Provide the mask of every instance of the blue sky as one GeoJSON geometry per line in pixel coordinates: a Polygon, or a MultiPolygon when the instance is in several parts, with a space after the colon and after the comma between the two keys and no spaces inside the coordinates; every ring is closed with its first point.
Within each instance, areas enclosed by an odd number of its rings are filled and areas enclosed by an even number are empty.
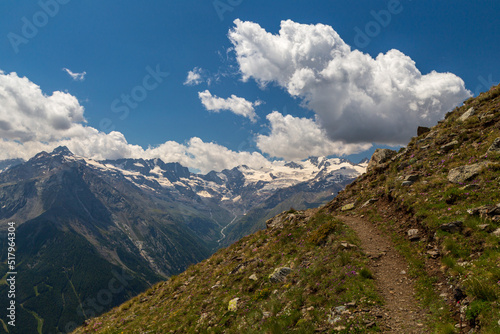
{"type": "MultiPolygon", "coordinates": [[[[494,1],[424,1],[262,1],[258,0],[182,1],[86,1],[50,0],[34,1],[20,0],[0,2],[0,68],[5,76],[16,72],[18,78],[8,77],[1,85],[22,90],[20,78],[26,77],[30,84],[38,85],[46,98],[58,90],[67,94],[65,99],[53,99],[45,108],[53,108],[53,104],[62,103],[66,111],[61,111],[67,122],[78,124],[106,135],[112,130],[122,134],[118,141],[140,146],[144,150],[170,142],[170,146],[155,152],[146,152],[145,157],[156,155],[167,160],[178,160],[200,170],[200,163],[193,163],[193,156],[210,168],[219,169],[238,162],[262,163],[260,154],[267,158],[305,158],[306,152],[344,154],[356,161],[371,154],[376,146],[391,144],[403,144],[419,116],[422,123],[432,123],[449,110],[440,110],[462,102],[468,91],[473,94],[485,90],[500,80],[498,57],[500,53],[500,2],[494,1]],[[389,119],[397,118],[402,133],[387,131],[369,111],[358,113],[355,108],[371,108],[361,99],[368,84],[349,72],[350,84],[339,83],[338,73],[333,73],[326,79],[318,74],[324,67],[313,65],[314,81],[299,76],[301,89],[290,88],[305,65],[296,63],[300,57],[312,57],[320,47],[307,35],[290,48],[313,43],[305,55],[281,50],[263,50],[268,44],[254,43],[253,39],[279,35],[282,20],[290,20],[289,28],[296,36],[319,23],[329,28],[315,31],[332,37],[335,32],[352,49],[344,55],[352,62],[343,64],[380,68],[380,63],[372,63],[379,53],[385,54],[392,49],[401,51],[383,62],[388,69],[407,55],[423,76],[431,72],[451,73],[455,76],[428,78],[418,85],[423,92],[438,81],[445,83],[436,88],[441,93],[432,97],[415,97],[416,109],[428,106],[431,100],[438,105],[425,116],[413,115],[407,119],[408,113],[394,94],[375,106],[373,113],[389,119]],[[232,104],[226,100],[233,95],[252,104],[255,119],[228,110],[208,111],[198,93],[207,91],[225,105],[232,104]],[[317,150],[312,145],[320,145],[312,140],[299,150],[293,141],[286,148],[287,136],[302,137],[301,132],[317,125],[318,137],[325,135],[333,144],[317,150]],[[129,95],[135,90],[141,100],[131,104],[125,116],[121,96],[129,95]],[[188,72],[199,68],[202,83],[185,85],[188,72]],[[282,51],[280,61],[291,55],[290,63],[279,63],[280,71],[273,72],[273,55],[282,51]],[[143,90],[145,77],[159,69],[161,82],[147,80],[151,89],[143,90]],[[278,133],[280,126],[299,127],[295,134],[278,133]],[[74,73],[85,73],[83,80],[73,79],[64,68],[74,73]],[[343,101],[342,89],[357,88],[347,94],[349,102],[343,101]],[[68,96],[75,97],[78,105],[67,106],[68,96]],[[370,57],[359,58],[352,50],[356,49],[370,57]],[[383,111],[389,104],[397,106],[386,115],[383,111]],[[216,149],[215,156],[206,157],[208,149],[216,149]],[[236,32],[232,40],[228,35],[231,29],[236,32]],[[241,150],[256,154],[237,155],[241,150]],[[235,19],[240,19],[241,25],[236,29],[235,19]],[[252,22],[261,27],[257,34],[252,22]],[[347,107],[331,107],[337,102],[347,107]],[[25,28],[32,23],[36,31],[25,28]],[[357,126],[367,119],[368,125],[357,126]],[[456,79],[464,80],[463,88],[456,79]],[[287,78],[281,76],[289,70],[287,78]]],[[[49,147],[82,135],[83,129],[70,126],[74,131],[62,134],[16,137],[16,128],[10,120],[19,104],[4,102],[4,115],[0,110],[0,121],[11,122],[1,133],[4,140],[0,158],[10,158],[22,151],[28,156],[40,147],[49,147]]],[[[73,149],[96,158],[140,155],[142,151],[135,146],[130,149],[112,148],[113,155],[105,152],[113,144],[91,145],[82,142],[73,145],[73,149]],[[89,146],[97,151],[84,151],[89,146]]],[[[411,97],[413,74],[409,73],[402,91],[411,97]]],[[[44,127],[27,126],[22,130],[37,132],[44,127]]],[[[21,112],[19,121],[35,109],[21,112]]],[[[43,132],[48,133],[55,126],[51,122],[43,132]]],[[[18,92],[16,96],[26,98],[31,95],[18,92]]],[[[41,97],[40,103],[49,103],[41,97]]]]}

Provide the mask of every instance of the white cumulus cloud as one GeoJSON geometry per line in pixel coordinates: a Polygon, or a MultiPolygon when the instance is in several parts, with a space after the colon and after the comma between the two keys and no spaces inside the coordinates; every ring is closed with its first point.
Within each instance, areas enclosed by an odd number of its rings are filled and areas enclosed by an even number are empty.
{"type": "Polygon", "coordinates": [[[159,158],[167,162],[179,162],[185,166],[199,170],[204,173],[214,170],[218,171],[244,164],[256,168],[267,166],[271,163],[260,153],[236,152],[215,143],[205,142],[199,138],[195,137],[184,143],[169,141],[157,146],[144,149],[140,146],[128,143],[125,137],[122,133],[114,131],[107,134],[85,124],[84,109],[75,97],[69,94],[57,91],[49,95],[44,94],[40,87],[25,77],[20,77],[15,73],[6,74],[0,70],[0,160],[16,158],[28,159],[42,151],[50,152],[59,145],[67,146],[72,152],[78,155],[98,160],[125,158],[159,158]]]}
{"type": "Polygon", "coordinates": [[[283,116],[280,112],[274,111],[266,117],[270,124],[271,133],[268,135],[258,135],[256,138],[257,146],[261,151],[274,157],[278,157],[287,160],[299,160],[310,156],[347,155],[361,152],[369,149],[372,145],[368,143],[347,144],[343,142],[330,140],[323,129],[313,120],[306,118],[301,118],[290,115],[283,116]]]}
{"type": "Polygon", "coordinates": [[[406,144],[409,139],[416,134],[416,128],[420,125],[434,125],[447,112],[472,95],[465,87],[463,80],[454,74],[433,72],[426,74],[421,73],[412,59],[401,52],[393,49],[374,58],[357,50],[353,50],[346,44],[332,27],[321,24],[312,25],[300,24],[289,20],[281,22],[281,28],[278,34],[271,34],[255,23],[242,21],[238,19],[234,21],[235,27],[229,31],[229,37],[234,47],[237,60],[243,80],[253,79],[262,86],[275,83],[282,87],[292,96],[300,98],[305,106],[316,113],[318,122],[331,140],[352,143],[406,144]]]}
{"type": "Polygon", "coordinates": [[[193,86],[201,84],[203,82],[202,75],[202,69],[198,67],[195,67],[193,70],[189,71],[186,79],[184,83],[184,85],[193,86]]]}
{"type": "Polygon", "coordinates": [[[211,94],[209,90],[207,90],[198,93],[200,99],[205,108],[210,111],[217,112],[217,113],[223,110],[227,110],[233,112],[234,114],[249,118],[252,122],[256,122],[257,115],[254,107],[259,105],[262,103],[260,101],[252,102],[246,100],[246,99],[232,95],[228,99],[221,98],[211,94]]]}
{"type": "Polygon", "coordinates": [[[70,70],[66,68],[61,69],[66,72],[69,76],[70,75],[73,80],[78,81],[83,81],[85,78],[86,72],[79,73],[75,73],[70,70]]]}
{"type": "Polygon", "coordinates": [[[37,140],[38,141],[51,141],[69,137],[83,135],[84,109],[75,97],[67,93],[56,91],[49,96],[44,94],[39,87],[24,77],[20,77],[15,73],[5,74],[0,70],[0,137],[6,139],[22,142],[37,140]]]}

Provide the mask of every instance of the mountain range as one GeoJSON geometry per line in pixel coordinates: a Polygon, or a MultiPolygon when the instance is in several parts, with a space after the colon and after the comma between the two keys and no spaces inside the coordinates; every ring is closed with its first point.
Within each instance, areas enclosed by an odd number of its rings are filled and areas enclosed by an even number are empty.
{"type": "Polygon", "coordinates": [[[431,128],[420,127],[407,146],[397,151],[377,149],[372,157],[365,173],[352,182],[331,201],[320,208],[305,210],[286,210],[266,222],[266,228],[243,238],[228,247],[219,250],[209,258],[164,281],[108,312],[85,323],[74,334],[99,333],[416,333],[500,333],[500,166],[500,85],[458,106],[431,128]]]}
{"type": "MultiPolygon", "coordinates": [[[[16,256],[17,270],[20,274],[17,279],[18,325],[9,332],[22,333],[34,332],[45,333],[69,332],[88,318],[99,314],[143,291],[154,283],[184,271],[190,265],[202,261],[219,248],[230,244],[245,235],[265,227],[265,221],[277,213],[290,208],[304,209],[322,204],[330,200],[347,184],[366,170],[366,160],[358,165],[342,159],[314,158],[296,162],[275,162],[269,167],[258,170],[243,166],[204,175],[193,173],[179,163],[165,163],[159,159],[127,159],[98,161],[74,155],[65,147],[58,147],[52,153],[42,152],[27,161],[13,160],[0,162],[0,233],[5,234],[9,222],[16,222],[16,256]]],[[[6,276],[0,283],[0,294],[7,294],[6,276]]],[[[1,269],[7,271],[6,252],[2,252],[1,269]]],[[[2,249],[7,249],[7,238],[2,237],[2,249]]],[[[7,319],[3,318],[3,325],[0,330],[6,330],[7,319]]]]}

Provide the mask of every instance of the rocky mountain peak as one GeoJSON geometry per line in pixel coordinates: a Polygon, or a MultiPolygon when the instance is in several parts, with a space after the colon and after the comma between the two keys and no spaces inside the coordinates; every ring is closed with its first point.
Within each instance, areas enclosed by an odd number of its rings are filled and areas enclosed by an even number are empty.
{"type": "Polygon", "coordinates": [[[50,153],[53,155],[74,156],[73,155],[73,153],[65,146],[60,146],[56,148],[50,153]]]}

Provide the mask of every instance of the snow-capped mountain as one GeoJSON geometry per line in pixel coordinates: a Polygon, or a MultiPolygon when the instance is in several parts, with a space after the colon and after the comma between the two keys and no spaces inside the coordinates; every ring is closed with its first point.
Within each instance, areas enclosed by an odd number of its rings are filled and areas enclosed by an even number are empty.
{"type": "Polygon", "coordinates": [[[145,191],[188,196],[194,198],[219,202],[224,207],[243,213],[272,195],[278,190],[295,186],[301,183],[308,183],[312,186],[318,184],[325,189],[331,184],[349,181],[363,173],[366,168],[366,163],[356,165],[344,159],[330,159],[323,157],[318,158],[314,157],[304,161],[294,162],[274,162],[271,167],[265,167],[258,169],[253,169],[244,165],[219,172],[211,172],[205,175],[191,173],[188,169],[177,163],[165,163],[158,159],[147,160],[139,159],[127,159],[99,161],[74,157],[71,159],[83,159],[87,165],[105,172],[122,174],[126,179],[145,191]]]}
{"type": "MultiPolygon", "coordinates": [[[[177,163],[165,163],[159,159],[128,159],[97,161],[74,155],[66,147],[59,147],[50,153],[42,152],[27,161],[9,161],[0,164],[0,236],[5,234],[9,222],[16,222],[16,257],[19,270],[27,279],[18,281],[18,289],[25,292],[17,300],[23,305],[18,314],[35,328],[38,321],[31,312],[35,312],[44,322],[44,326],[54,332],[63,331],[67,323],[81,323],[87,316],[105,311],[143,290],[152,283],[183,270],[190,264],[201,261],[217,249],[265,226],[266,219],[293,206],[297,209],[319,205],[334,197],[342,188],[365,170],[366,164],[356,165],[342,159],[311,158],[305,161],[293,162],[275,162],[266,168],[254,169],[244,166],[203,175],[194,173],[177,163]],[[94,307],[90,302],[118,276],[128,278],[124,287],[115,294],[111,302],[94,307]],[[49,299],[52,310],[45,307],[49,299]]],[[[0,247],[6,248],[6,237],[1,237],[0,247]]]]}

